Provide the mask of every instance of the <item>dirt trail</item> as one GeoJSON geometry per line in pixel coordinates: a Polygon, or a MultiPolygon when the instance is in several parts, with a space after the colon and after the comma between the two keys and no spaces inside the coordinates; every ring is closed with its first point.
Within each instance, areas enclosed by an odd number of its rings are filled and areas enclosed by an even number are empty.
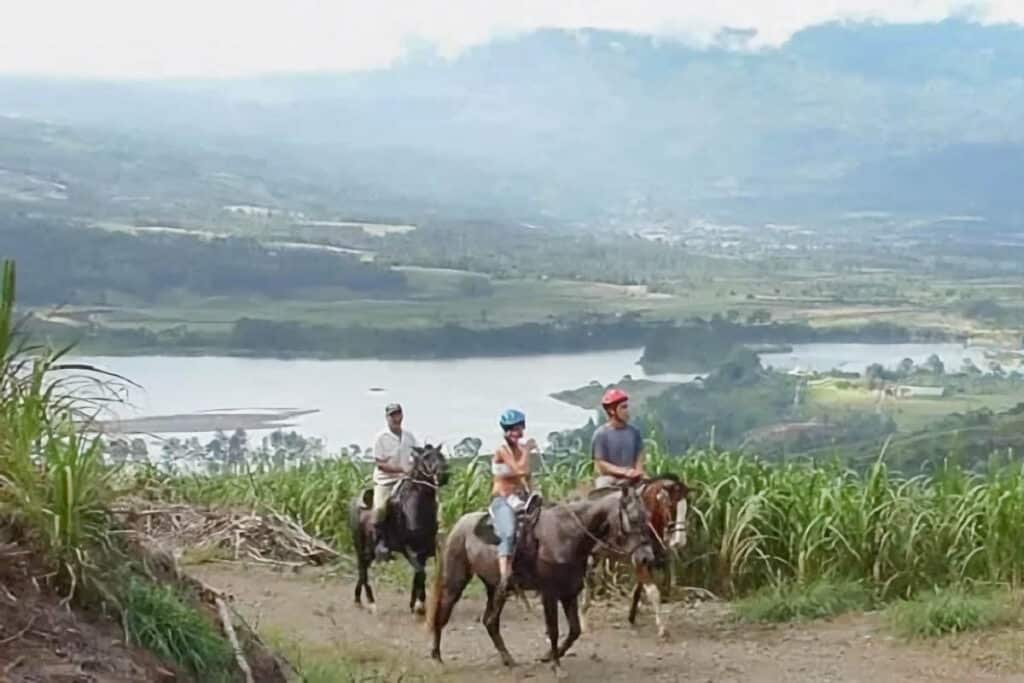
{"type": "MultiPolygon", "coordinates": [[[[887,636],[876,615],[857,615],[809,625],[753,626],[731,623],[726,606],[707,604],[693,608],[675,607],[670,618],[671,635],[667,642],[657,643],[649,612],[642,614],[635,629],[625,622],[625,605],[592,609],[590,628],[562,663],[570,681],[653,681],[790,683],[839,681],[881,683],[1024,682],[1022,663],[1002,651],[1021,648],[1019,636],[1007,633],[931,644],[908,645],[887,636]]],[[[304,643],[372,657],[390,653],[416,671],[431,672],[452,681],[489,681],[554,680],[551,669],[535,660],[547,647],[539,604],[532,615],[518,602],[509,604],[502,622],[506,641],[519,666],[510,670],[502,667],[479,620],[484,605],[481,598],[472,594],[458,604],[442,645],[446,662],[441,668],[427,663],[430,641],[422,620],[408,614],[406,593],[377,581],[379,611],[375,616],[352,606],[352,581],[313,574],[281,574],[257,568],[210,565],[190,569],[196,576],[235,595],[238,609],[262,628],[289,635],[304,643]]]]}

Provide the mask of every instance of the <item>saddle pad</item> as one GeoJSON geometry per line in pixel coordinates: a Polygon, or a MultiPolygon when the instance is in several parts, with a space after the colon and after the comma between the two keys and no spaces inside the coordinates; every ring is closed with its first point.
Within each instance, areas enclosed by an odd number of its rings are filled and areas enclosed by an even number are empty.
{"type": "Polygon", "coordinates": [[[497,546],[500,541],[494,529],[493,523],[489,513],[481,516],[478,522],[475,526],[473,530],[474,535],[482,541],[488,544],[497,546]]]}

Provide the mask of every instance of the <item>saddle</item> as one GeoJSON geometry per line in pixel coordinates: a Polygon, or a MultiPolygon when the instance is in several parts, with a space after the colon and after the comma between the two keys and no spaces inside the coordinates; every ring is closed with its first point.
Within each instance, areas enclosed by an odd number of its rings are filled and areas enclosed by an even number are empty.
{"type": "MultiPolygon", "coordinates": [[[[531,492],[521,506],[516,509],[516,527],[515,542],[512,553],[512,570],[514,578],[525,579],[531,575],[539,543],[534,533],[535,526],[539,518],[543,502],[543,498],[539,492],[531,492]]],[[[498,540],[493,528],[493,520],[489,508],[485,519],[488,527],[486,536],[479,534],[488,541],[496,545],[498,540]]]]}
{"type": "MultiPolygon", "coordinates": [[[[370,510],[373,506],[373,488],[365,488],[359,498],[359,509],[364,510],[370,510]]],[[[406,480],[401,480],[392,488],[388,508],[390,512],[391,504],[397,497],[406,484],[406,480]]]]}

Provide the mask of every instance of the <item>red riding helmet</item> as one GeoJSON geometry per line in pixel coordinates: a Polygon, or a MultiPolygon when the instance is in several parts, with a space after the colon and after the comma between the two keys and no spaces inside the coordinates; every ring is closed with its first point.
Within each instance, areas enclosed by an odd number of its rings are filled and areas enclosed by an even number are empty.
{"type": "Polygon", "coordinates": [[[629,395],[624,391],[617,388],[612,388],[607,391],[602,398],[601,405],[606,409],[611,408],[621,403],[629,400],[629,395]]]}

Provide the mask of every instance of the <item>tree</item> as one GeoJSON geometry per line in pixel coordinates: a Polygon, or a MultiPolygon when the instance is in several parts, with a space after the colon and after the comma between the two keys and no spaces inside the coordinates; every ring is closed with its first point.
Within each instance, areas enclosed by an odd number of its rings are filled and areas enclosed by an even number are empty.
{"type": "Polygon", "coordinates": [[[910,358],[904,358],[900,363],[898,367],[898,371],[901,376],[906,377],[914,373],[915,366],[915,362],[910,358]]]}
{"type": "Polygon", "coordinates": [[[749,314],[747,318],[747,323],[753,325],[762,324],[766,324],[771,321],[772,317],[770,312],[765,309],[756,309],[749,314]]]}
{"type": "Polygon", "coordinates": [[[943,362],[937,354],[932,354],[925,362],[922,367],[924,369],[933,374],[942,375],[945,373],[945,367],[943,362]]]}

